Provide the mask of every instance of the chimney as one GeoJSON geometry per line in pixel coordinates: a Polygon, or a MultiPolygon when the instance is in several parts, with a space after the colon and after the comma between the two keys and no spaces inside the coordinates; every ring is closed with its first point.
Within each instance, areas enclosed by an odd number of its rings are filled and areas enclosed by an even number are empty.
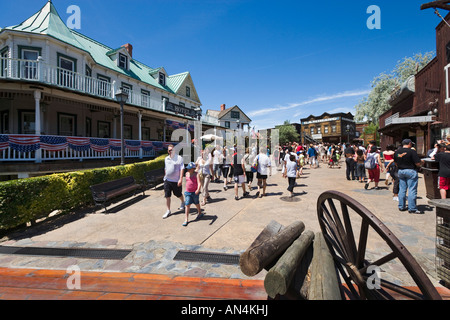
{"type": "Polygon", "coordinates": [[[221,107],[221,111],[224,111],[226,109],[226,105],[224,104],[222,104],[221,107]]]}
{"type": "Polygon", "coordinates": [[[123,47],[124,47],[128,52],[131,58],[133,55],[132,56],[133,50],[133,46],[130,44],[128,43],[122,46],[123,47]]]}

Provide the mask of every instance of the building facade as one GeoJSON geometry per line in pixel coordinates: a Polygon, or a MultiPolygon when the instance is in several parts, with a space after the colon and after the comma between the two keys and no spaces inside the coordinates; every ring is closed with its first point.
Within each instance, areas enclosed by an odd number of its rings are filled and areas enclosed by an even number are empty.
{"type": "Polygon", "coordinates": [[[221,104],[220,110],[207,110],[206,115],[218,120],[221,127],[232,130],[239,130],[248,131],[249,128],[252,121],[238,106],[235,106],[227,109],[225,104],[221,104]]]}
{"type": "Polygon", "coordinates": [[[301,120],[301,138],[304,145],[312,142],[317,143],[329,143],[333,144],[351,142],[356,138],[356,124],[354,120],[354,116],[350,113],[337,113],[333,114],[325,113],[319,116],[310,115],[310,116],[301,120]]]}
{"type": "Polygon", "coordinates": [[[381,142],[382,147],[391,144],[399,145],[404,138],[410,138],[415,144],[419,155],[425,156],[428,150],[432,148],[437,140],[444,139],[450,132],[450,77],[449,73],[450,65],[450,28],[447,24],[450,20],[450,14],[445,17],[446,22],[442,21],[436,28],[436,57],[415,75],[410,77],[407,81],[394,91],[389,100],[392,108],[380,116],[379,122],[382,135],[381,142]]]}
{"type": "Polygon", "coordinates": [[[3,168],[0,174],[23,173],[13,163],[30,162],[41,163],[47,161],[67,160],[112,159],[120,158],[121,119],[120,108],[115,96],[120,89],[129,95],[124,110],[123,136],[126,141],[125,150],[126,158],[141,159],[155,157],[171,140],[172,131],[179,128],[192,128],[195,121],[202,121],[205,130],[219,125],[218,118],[202,115],[201,102],[192,78],[189,72],[171,75],[163,67],[153,68],[134,59],[132,44],[126,44],[119,48],[112,48],[68,28],[61,19],[52,2],[48,1],[36,14],[18,25],[0,29],[0,162],[3,168]]]}

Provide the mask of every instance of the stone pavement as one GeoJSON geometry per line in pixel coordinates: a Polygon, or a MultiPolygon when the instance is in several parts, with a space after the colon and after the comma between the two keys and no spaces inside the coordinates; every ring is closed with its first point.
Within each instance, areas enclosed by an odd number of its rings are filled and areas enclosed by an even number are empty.
{"type": "MultiPolygon", "coordinates": [[[[174,198],[172,202],[173,214],[167,219],[161,219],[166,209],[162,190],[148,190],[144,199],[140,196],[109,206],[109,213],[99,210],[95,212],[78,212],[60,217],[56,217],[24,231],[11,234],[0,241],[1,246],[102,248],[115,249],[129,249],[133,251],[124,260],[115,260],[64,258],[0,254],[0,268],[65,270],[70,266],[76,265],[84,272],[121,272],[211,278],[250,279],[241,273],[238,266],[196,262],[174,261],[174,257],[179,250],[191,250],[235,254],[243,253],[266,225],[275,220],[286,226],[297,220],[304,221],[307,230],[320,231],[317,218],[316,203],[320,194],[327,190],[341,191],[357,200],[383,221],[413,255],[436,286],[440,286],[436,278],[435,265],[435,208],[428,205],[428,200],[425,196],[425,185],[421,174],[419,184],[419,208],[426,212],[422,216],[397,211],[397,202],[392,201],[392,192],[380,181],[381,190],[364,190],[364,184],[345,180],[345,163],[342,169],[330,169],[323,165],[318,169],[305,168],[303,177],[297,180],[295,201],[282,201],[288,195],[287,182],[278,171],[268,179],[267,197],[255,198],[256,181],[249,197],[235,201],[233,187],[224,192],[222,184],[210,183],[212,201],[202,208],[205,214],[203,219],[196,221],[196,210],[191,208],[192,223],[183,228],[184,213],[176,212],[180,200],[174,198]]],[[[398,262],[383,266],[381,276],[385,279],[405,286],[415,285],[398,262]]],[[[371,230],[367,251],[369,260],[373,261],[389,252],[385,243],[371,230]]],[[[264,271],[251,279],[262,280],[265,275],[264,271]]]]}

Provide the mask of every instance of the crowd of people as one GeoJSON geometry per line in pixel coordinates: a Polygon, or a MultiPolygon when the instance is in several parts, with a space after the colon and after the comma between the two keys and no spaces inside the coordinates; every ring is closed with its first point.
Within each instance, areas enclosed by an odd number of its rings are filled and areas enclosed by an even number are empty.
{"type": "Polygon", "coordinates": [[[201,219],[204,214],[201,210],[201,206],[205,206],[211,199],[209,192],[209,186],[211,182],[216,183],[222,183],[221,178],[222,176],[224,191],[228,191],[228,184],[234,184],[235,200],[237,201],[241,199],[239,195],[239,185],[242,189],[242,197],[248,197],[252,188],[253,181],[257,179],[257,189],[256,196],[260,198],[266,196],[267,180],[269,175],[271,175],[271,158],[270,153],[267,148],[261,148],[258,153],[256,146],[244,149],[243,147],[234,145],[232,148],[218,146],[214,147],[207,147],[201,151],[201,154],[195,162],[191,162],[185,167],[183,157],[174,153],[174,145],[168,145],[168,155],[165,160],[165,167],[164,188],[167,210],[163,217],[165,219],[171,215],[171,200],[172,194],[182,202],[177,210],[184,211],[186,216],[183,226],[187,226],[189,223],[190,206],[194,204],[196,206],[198,213],[197,219],[201,219]],[[183,177],[186,177],[186,185],[184,195],[183,192],[183,177]],[[200,194],[203,198],[200,204],[200,194]]]}
{"type": "MultiPolygon", "coordinates": [[[[178,210],[184,211],[186,216],[183,226],[188,226],[190,207],[195,204],[198,212],[197,220],[204,216],[200,208],[212,200],[208,192],[210,183],[223,183],[223,191],[228,190],[228,184],[234,184],[235,201],[241,200],[238,187],[242,187],[242,197],[248,197],[253,187],[253,182],[257,179],[257,190],[256,197],[266,196],[267,180],[272,173],[272,158],[275,170],[281,170],[283,177],[287,179],[287,189],[293,198],[297,179],[303,174],[303,168],[308,165],[310,169],[319,168],[321,164],[330,168],[341,168],[342,159],[345,159],[345,171],[346,179],[364,184],[363,188],[367,191],[373,182],[373,190],[380,190],[379,186],[381,173],[385,173],[385,186],[393,185],[393,200],[398,202],[398,210],[413,213],[421,213],[417,207],[418,172],[425,161],[420,159],[410,139],[404,139],[400,146],[390,145],[383,151],[373,140],[366,146],[359,144],[329,144],[325,143],[304,145],[294,142],[280,146],[271,152],[270,148],[253,146],[245,149],[236,145],[231,148],[221,147],[206,147],[196,161],[185,166],[182,157],[174,153],[174,147],[170,144],[165,162],[164,188],[167,210],[163,217],[165,219],[171,215],[171,200],[172,194],[182,202],[178,210]],[[184,176],[187,180],[184,195],[182,186],[184,176]]],[[[428,152],[427,156],[439,162],[439,186],[441,197],[446,199],[450,184],[450,135],[446,141],[440,141],[428,152]]]]}

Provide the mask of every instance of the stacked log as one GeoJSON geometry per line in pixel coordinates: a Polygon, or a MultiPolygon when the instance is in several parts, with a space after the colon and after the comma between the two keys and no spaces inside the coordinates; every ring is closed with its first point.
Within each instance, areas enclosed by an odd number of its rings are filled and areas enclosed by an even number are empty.
{"type": "Polygon", "coordinates": [[[305,226],[303,222],[297,221],[286,227],[273,220],[259,235],[246,251],[241,255],[240,262],[241,271],[246,275],[251,277],[256,275],[264,269],[268,271],[265,277],[264,284],[268,296],[273,299],[287,299],[330,300],[341,299],[340,285],[332,257],[321,233],[314,234],[311,230],[304,232],[305,226]]]}

